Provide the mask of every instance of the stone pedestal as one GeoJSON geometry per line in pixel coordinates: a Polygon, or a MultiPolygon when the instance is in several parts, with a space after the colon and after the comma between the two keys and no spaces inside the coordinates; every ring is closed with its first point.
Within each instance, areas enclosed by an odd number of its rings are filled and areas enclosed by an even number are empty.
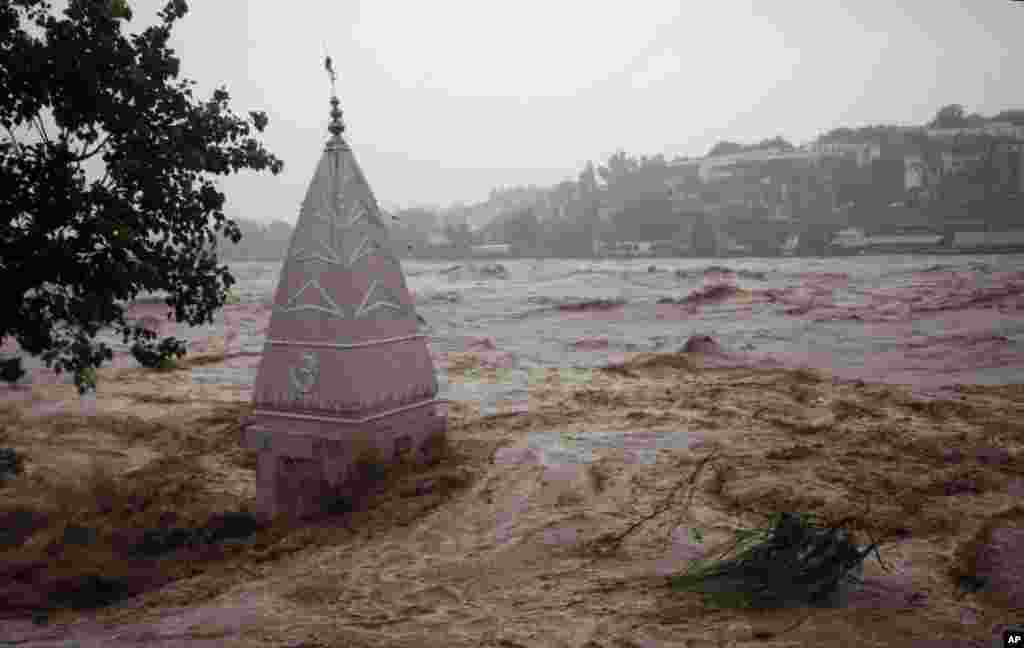
{"type": "Polygon", "coordinates": [[[247,420],[242,433],[242,446],[258,452],[256,513],[267,518],[283,515],[301,518],[319,515],[340,499],[358,497],[361,486],[356,464],[361,459],[386,467],[401,460],[427,464],[437,458],[445,443],[447,406],[444,402],[434,402],[425,406],[414,407],[370,420],[343,422],[331,417],[267,416],[254,415],[247,420]]]}

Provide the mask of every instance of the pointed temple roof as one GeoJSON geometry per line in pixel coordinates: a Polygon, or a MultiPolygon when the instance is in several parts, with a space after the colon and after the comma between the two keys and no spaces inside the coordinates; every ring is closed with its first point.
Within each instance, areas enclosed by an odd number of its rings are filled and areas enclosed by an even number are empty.
{"type": "Polygon", "coordinates": [[[414,303],[372,191],[346,140],[337,97],[332,95],[328,139],[304,200],[281,272],[253,394],[255,409],[243,427],[243,444],[262,452],[257,473],[258,507],[270,515],[294,510],[319,480],[334,486],[342,482],[355,445],[370,443],[389,458],[409,451],[427,453],[432,437],[444,434],[444,401],[436,399],[438,387],[425,336],[419,333],[414,303]],[[294,477],[301,463],[306,477],[294,477]]]}
{"type": "Polygon", "coordinates": [[[255,397],[258,405],[283,404],[293,384],[270,370],[278,353],[290,355],[293,349],[336,355],[345,350],[380,345],[391,347],[403,341],[418,341],[424,355],[410,374],[407,367],[382,381],[371,380],[370,367],[342,371],[347,380],[332,385],[331,400],[307,403],[315,409],[334,409],[343,402],[346,410],[361,410],[384,395],[401,400],[411,392],[435,392],[436,386],[423,335],[418,335],[418,321],[412,299],[376,199],[343,134],[345,129],[337,96],[331,96],[330,135],[303,202],[278,285],[268,331],[264,360],[257,380],[255,397]],[[416,375],[428,369],[429,375],[416,375]]]}

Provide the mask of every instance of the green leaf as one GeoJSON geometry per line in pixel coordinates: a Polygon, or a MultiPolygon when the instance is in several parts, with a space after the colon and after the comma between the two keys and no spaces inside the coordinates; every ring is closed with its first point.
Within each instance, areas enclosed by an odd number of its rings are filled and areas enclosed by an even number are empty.
{"type": "MultiPolygon", "coordinates": [[[[192,96],[193,80],[179,79],[180,61],[168,47],[174,22],[188,11],[186,0],[168,0],[158,15],[163,21],[134,35],[124,35],[119,20],[131,20],[132,11],[127,0],[74,0],[64,12],[47,3],[30,0],[27,11],[1,11],[0,51],[11,53],[10,65],[1,64],[4,92],[0,91],[0,124],[16,129],[37,119],[56,120],[57,145],[25,144],[23,156],[0,150],[0,173],[4,213],[25,215],[0,235],[0,260],[17,262],[17,281],[0,282],[0,303],[22,303],[24,307],[0,319],[0,339],[12,337],[56,372],[71,371],[81,393],[95,388],[97,368],[113,357],[110,348],[95,339],[98,332],[122,320],[127,302],[140,293],[165,292],[180,324],[207,324],[224,302],[223,287],[234,283],[229,271],[208,249],[212,216],[223,215],[224,196],[216,187],[214,174],[244,170],[279,172],[284,164],[259,143],[241,145],[253,124],[230,111],[226,90],[215,91],[213,108],[192,96]],[[103,182],[88,182],[72,152],[94,151],[99,133],[111,135],[95,160],[104,162],[107,172],[103,182]],[[25,256],[26,245],[40,253],[25,256]],[[159,243],[145,244],[147,235],[159,243]]],[[[171,359],[179,349],[170,346],[153,350],[171,359]]],[[[241,235],[233,222],[224,234],[237,242],[241,235]]],[[[256,126],[267,126],[264,113],[251,114],[256,126]]]]}
{"type": "Polygon", "coordinates": [[[74,380],[80,396],[90,391],[95,391],[96,385],[96,373],[94,367],[86,367],[76,372],[74,380]]]}
{"type": "Polygon", "coordinates": [[[132,11],[126,0],[110,0],[111,10],[111,15],[116,19],[122,19],[128,21],[132,20],[132,11]]]}

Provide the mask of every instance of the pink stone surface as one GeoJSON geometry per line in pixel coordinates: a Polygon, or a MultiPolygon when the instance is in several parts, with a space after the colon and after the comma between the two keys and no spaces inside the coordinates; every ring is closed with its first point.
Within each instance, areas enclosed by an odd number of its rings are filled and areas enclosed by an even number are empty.
{"type": "Polygon", "coordinates": [[[405,454],[426,461],[434,439],[445,433],[445,417],[434,404],[438,389],[432,358],[424,337],[417,334],[418,326],[413,300],[381,219],[375,199],[348,145],[336,134],[328,143],[306,195],[274,297],[265,346],[253,390],[254,410],[243,433],[242,443],[260,452],[257,473],[257,510],[271,517],[285,512],[300,516],[315,514],[328,497],[349,482],[350,470],[361,452],[375,448],[379,460],[392,461],[405,454]]]}
{"type": "Polygon", "coordinates": [[[260,422],[248,426],[243,433],[243,445],[259,451],[257,471],[257,512],[270,517],[285,513],[303,517],[316,514],[328,496],[342,494],[353,466],[360,453],[374,449],[382,461],[395,461],[399,456],[421,462],[430,461],[433,441],[446,432],[446,418],[437,415],[434,407],[420,407],[359,425],[342,424],[325,421],[306,421],[255,415],[249,420],[260,422]]]}
{"type": "Polygon", "coordinates": [[[268,345],[262,359],[254,390],[254,403],[259,408],[271,408],[299,411],[369,412],[378,409],[386,409],[431,398],[436,392],[433,362],[422,337],[406,341],[348,349],[268,345]],[[303,354],[316,353],[319,364],[319,376],[308,393],[298,398],[294,397],[291,372],[304,364],[303,354]]]}

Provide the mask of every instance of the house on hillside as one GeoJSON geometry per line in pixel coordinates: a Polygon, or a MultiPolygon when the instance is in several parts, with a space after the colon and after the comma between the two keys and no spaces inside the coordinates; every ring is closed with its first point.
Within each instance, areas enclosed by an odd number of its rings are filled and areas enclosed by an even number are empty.
{"type": "Polygon", "coordinates": [[[814,153],[826,156],[849,156],[855,159],[858,166],[868,166],[872,161],[880,158],[882,154],[882,145],[878,142],[856,142],[831,141],[827,142],[815,142],[804,147],[805,152],[814,153]]]}
{"type": "Polygon", "coordinates": [[[927,134],[930,138],[941,139],[947,139],[966,136],[976,136],[983,135],[1007,138],[1018,140],[1024,140],[1024,125],[1016,125],[1010,122],[992,122],[983,125],[959,128],[935,129],[927,129],[927,134]]]}
{"type": "Polygon", "coordinates": [[[957,144],[941,152],[941,172],[944,174],[957,174],[966,171],[974,165],[984,160],[987,154],[987,150],[983,146],[976,144],[957,144]]]}

